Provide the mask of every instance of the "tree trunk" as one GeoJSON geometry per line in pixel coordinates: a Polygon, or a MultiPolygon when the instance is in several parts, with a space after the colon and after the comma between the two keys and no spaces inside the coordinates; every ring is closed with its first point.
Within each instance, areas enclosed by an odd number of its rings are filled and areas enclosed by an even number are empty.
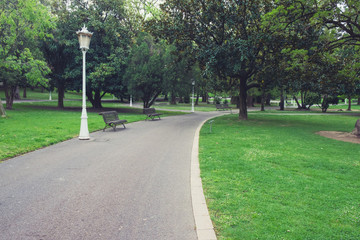
{"type": "Polygon", "coordinates": [[[263,86],[262,88],[261,103],[261,111],[265,111],[265,97],[266,99],[265,93],[265,89],[263,86]]]}
{"type": "Polygon", "coordinates": [[[20,91],[19,86],[16,86],[14,95],[14,99],[18,100],[22,99],[20,97],[20,91]]]}
{"type": "Polygon", "coordinates": [[[359,96],[357,105],[360,105],[360,98],[359,96]]]}
{"type": "Polygon", "coordinates": [[[301,107],[298,100],[296,96],[293,96],[293,98],[295,101],[299,109],[301,108],[301,107]]]}
{"type": "Polygon", "coordinates": [[[97,109],[102,108],[101,99],[102,97],[99,90],[97,90],[93,93],[95,94],[92,94],[92,91],[87,91],[86,95],[87,95],[88,98],[92,105],[92,108],[96,108],[97,109]]]}
{"type": "Polygon", "coordinates": [[[271,106],[271,96],[269,92],[266,96],[266,98],[265,102],[266,106],[271,106]]]}
{"type": "Polygon", "coordinates": [[[327,109],[328,109],[329,105],[327,101],[328,96],[326,93],[323,97],[322,102],[321,109],[322,107],[322,112],[325,113],[326,113],[327,109]]]}
{"type": "Polygon", "coordinates": [[[305,99],[306,95],[305,97],[304,94],[301,90],[301,107],[299,108],[304,109],[306,109],[305,99]]]}
{"type": "Polygon", "coordinates": [[[203,103],[207,102],[207,94],[206,93],[202,95],[202,101],[203,103]]]}
{"type": "Polygon", "coordinates": [[[0,109],[1,115],[2,117],[6,117],[6,112],[3,106],[1,98],[0,99],[0,109]]]}
{"type": "Polygon", "coordinates": [[[6,109],[10,110],[13,109],[13,104],[14,98],[16,91],[16,87],[12,86],[8,86],[5,81],[4,86],[6,101],[6,109]]]}
{"type": "Polygon", "coordinates": [[[27,89],[28,88],[24,87],[23,92],[23,98],[27,98],[27,89]]]}
{"type": "Polygon", "coordinates": [[[58,96],[58,108],[62,109],[64,108],[64,104],[65,88],[65,81],[57,80],[58,96]]]}
{"type": "Polygon", "coordinates": [[[239,104],[239,120],[246,120],[248,119],[247,108],[247,85],[246,80],[248,79],[244,78],[246,79],[240,79],[239,104]]]}
{"type": "Polygon", "coordinates": [[[281,111],[284,111],[285,107],[284,108],[285,104],[284,106],[285,103],[284,96],[284,91],[285,90],[281,89],[280,100],[279,106],[281,111]]]}
{"type": "Polygon", "coordinates": [[[352,102],[351,104],[352,100],[350,96],[348,99],[349,100],[348,107],[347,111],[351,111],[351,106],[352,102]]]}
{"type": "Polygon", "coordinates": [[[250,107],[254,107],[254,97],[252,96],[247,96],[247,106],[250,107]]]}
{"type": "Polygon", "coordinates": [[[157,98],[160,94],[162,92],[157,92],[159,93],[156,93],[154,97],[150,100],[148,104],[150,105],[148,107],[152,106],[155,102],[157,98]]]}
{"type": "Polygon", "coordinates": [[[176,95],[172,93],[170,97],[170,104],[172,105],[176,105],[176,95]]]}

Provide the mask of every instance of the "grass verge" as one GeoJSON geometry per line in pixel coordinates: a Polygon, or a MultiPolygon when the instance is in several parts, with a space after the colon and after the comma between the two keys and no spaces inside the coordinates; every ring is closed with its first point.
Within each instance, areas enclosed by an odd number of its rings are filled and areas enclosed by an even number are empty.
{"type": "MultiPolygon", "coordinates": [[[[80,127],[81,105],[81,101],[67,101],[65,105],[70,106],[63,110],[56,109],[56,102],[38,102],[20,103],[14,104],[14,110],[7,110],[7,118],[0,118],[0,161],[63,141],[76,137],[79,133],[80,127]]],[[[97,114],[101,111],[114,110],[119,111],[119,119],[128,119],[128,123],[144,120],[145,118],[140,109],[122,108],[111,105],[105,106],[106,108],[93,112],[93,109],[88,109],[88,127],[90,132],[96,131],[104,127],[104,123],[102,117],[97,114]]],[[[172,115],[184,114],[184,113],[172,111],[158,111],[164,114],[164,117],[172,115]]]]}
{"type": "Polygon", "coordinates": [[[200,138],[200,159],[201,175],[210,213],[219,239],[360,239],[360,145],[328,139],[315,134],[319,130],[351,131],[358,116],[318,115],[288,115],[284,116],[276,115],[255,114],[250,116],[248,121],[238,121],[236,115],[229,115],[216,118],[210,134],[207,124],[202,128],[200,138]]]}

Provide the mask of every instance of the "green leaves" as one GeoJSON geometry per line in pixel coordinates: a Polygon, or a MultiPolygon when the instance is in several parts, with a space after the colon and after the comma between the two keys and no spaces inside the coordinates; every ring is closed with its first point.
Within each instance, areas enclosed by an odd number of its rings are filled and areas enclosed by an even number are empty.
{"type": "Polygon", "coordinates": [[[19,85],[30,85],[34,86],[38,84],[42,85],[46,85],[47,81],[44,76],[49,73],[49,69],[46,64],[42,59],[41,52],[39,49],[39,41],[52,36],[49,32],[54,26],[53,18],[46,7],[35,0],[10,0],[5,3],[0,5],[0,27],[1,31],[0,36],[0,81],[4,82],[7,99],[7,106],[11,109],[13,97],[13,92],[9,93],[9,88],[13,89],[19,85]]]}
{"type": "Polygon", "coordinates": [[[158,95],[163,91],[165,78],[164,73],[165,61],[165,57],[164,53],[165,49],[165,43],[161,41],[156,43],[150,34],[142,32],[136,40],[136,43],[132,46],[132,50],[130,55],[125,77],[127,80],[130,93],[137,97],[142,99],[144,103],[144,108],[150,107],[158,95]]]}

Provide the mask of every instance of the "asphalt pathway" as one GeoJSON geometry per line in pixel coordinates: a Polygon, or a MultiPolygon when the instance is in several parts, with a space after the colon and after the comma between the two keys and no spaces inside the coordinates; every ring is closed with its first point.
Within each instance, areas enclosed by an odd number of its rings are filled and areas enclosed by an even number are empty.
{"type": "Polygon", "coordinates": [[[154,240],[169,239],[192,240],[197,238],[191,200],[190,175],[191,154],[195,131],[205,119],[222,114],[215,112],[211,113],[198,113],[164,118],[156,121],[145,121],[128,124],[125,130],[119,126],[116,132],[111,129],[90,134],[91,140],[73,139],[0,163],[0,239],[72,239],[93,239],[154,240]]]}

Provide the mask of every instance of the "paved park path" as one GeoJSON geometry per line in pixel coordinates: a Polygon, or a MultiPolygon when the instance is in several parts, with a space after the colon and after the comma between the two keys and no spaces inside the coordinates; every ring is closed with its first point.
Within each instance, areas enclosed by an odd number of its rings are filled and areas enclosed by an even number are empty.
{"type": "Polygon", "coordinates": [[[204,120],[221,114],[220,113],[198,113],[169,117],[156,121],[144,121],[128,124],[126,130],[119,127],[115,133],[110,128],[104,132],[100,131],[90,134],[92,140],[83,140],[73,139],[0,163],[0,239],[52,239],[70,240],[81,239],[162,240],[192,240],[197,238],[191,200],[190,179],[191,155],[195,131],[204,120]]]}

